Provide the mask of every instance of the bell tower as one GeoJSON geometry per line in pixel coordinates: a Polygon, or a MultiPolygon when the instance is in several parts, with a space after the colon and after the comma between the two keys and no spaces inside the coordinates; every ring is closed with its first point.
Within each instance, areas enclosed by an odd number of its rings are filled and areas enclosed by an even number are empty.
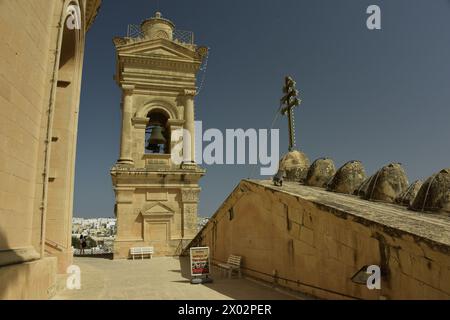
{"type": "Polygon", "coordinates": [[[130,247],[154,246],[155,256],[167,256],[178,255],[197,233],[197,214],[200,188],[198,182],[206,172],[195,163],[195,134],[194,99],[196,95],[196,76],[204,59],[208,52],[208,48],[195,46],[192,32],[176,30],[174,24],[157,12],[155,16],[146,20],[139,26],[129,26],[127,37],[115,37],[114,42],[117,51],[115,80],[122,91],[122,119],[120,157],[111,170],[112,181],[116,199],[115,210],[118,226],[114,252],[114,259],[124,259],[129,257],[130,247]],[[174,161],[174,153],[181,149],[179,156],[183,161],[174,161]]]}

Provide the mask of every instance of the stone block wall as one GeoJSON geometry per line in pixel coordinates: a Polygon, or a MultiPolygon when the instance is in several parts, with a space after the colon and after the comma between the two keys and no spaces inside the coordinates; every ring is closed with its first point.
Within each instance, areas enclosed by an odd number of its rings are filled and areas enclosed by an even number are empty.
{"type": "Polygon", "coordinates": [[[69,0],[59,1],[37,0],[17,0],[13,1],[0,1],[0,283],[0,297],[3,292],[6,298],[45,298],[52,294],[53,278],[50,273],[65,273],[66,267],[72,263],[71,234],[75,152],[79,99],[85,32],[94,19],[101,0],[69,0]],[[69,4],[78,4],[80,8],[81,29],[77,31],[65,27],[69,4]],[[49,260],[45,256],[58,257],[49,260]]]}
{"type": "Polygon", "coordinates": [[[43,300],[51,298],[55,295],[57,288],[57,259],[54,257],[49,257],[40,260],[28,262],[16,265],[7,266],[1,268],[0,277],[0,300],[43,300]]]}
{"type": "Polygon", "coordinates": [[[205,245],[210,247],[213,260],[217,262],[225,262],[230,254],[241,255],[243,259],[244,274],[324,299],[450,299],[450,219],[443,217],[425,217],[402,208],[360,200],[355,197],[326,193],[320,189],[295,185],[300,194],[278,190],[265,183],[244,181],[234,191],[191,245],[205,245]],[[365,266],[378,265],[382,271],[381,290],[370,290],[364,285],[354,283],[351,278],[365,266]],[[437,233],[437,239],[430,236],[437,233]],[[403,222],[396,226],[397,220],[403,222]]]}
{"type": "Polygon", "coordinates": [[[43,128],[46,124],[45,113],[49,98],[49,83],[51,75],[51,67],[54,60],[50,55],[50,47],[55,39],[52,25],[55,6],[44,0],[32,1],[1,1],[0,6],[0,50],[1,54],[0,65],[0,219],[0,249],[27,247],[33,244],[39,252],[40,230],[40,217],[37,205],[39,196],[39,173],[43,171],[40,163],[42,146],[43,128]]]}

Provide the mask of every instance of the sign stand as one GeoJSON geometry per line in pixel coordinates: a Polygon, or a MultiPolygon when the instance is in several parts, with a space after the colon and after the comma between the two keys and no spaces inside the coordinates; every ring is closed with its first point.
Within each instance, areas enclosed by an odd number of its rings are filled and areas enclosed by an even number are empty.
{"type": "Polygon", "coordinates": [[[208,277],[207,275],[205,278],[195,277],[191,279],[191,284],[202,284],[213,283],[213,279],[208,277]]]}
{"type": "Polygon", "coordinates": [[[209,278],[210,274],[210,256],[209,247],[197,247],[190,249],[190,254],[191,280],[191,284],[199,284],[212,283],[213,279],[209,278]]]}

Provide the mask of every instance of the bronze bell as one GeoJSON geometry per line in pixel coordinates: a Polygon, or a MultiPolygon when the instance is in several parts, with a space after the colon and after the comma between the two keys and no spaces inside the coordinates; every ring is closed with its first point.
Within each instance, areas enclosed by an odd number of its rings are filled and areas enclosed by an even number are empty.
{"type": "Polygon", "coordinates": [[[165,145],[167,142],[166,138],[163,136],[162,131],[163,133],[163,128],[159,126],[154,126],[152,129],[150,138],[148,140],[148,144],[146,148],[146,149],[155,153],[159,153],[160,151],[160,145],[165,145]]]}

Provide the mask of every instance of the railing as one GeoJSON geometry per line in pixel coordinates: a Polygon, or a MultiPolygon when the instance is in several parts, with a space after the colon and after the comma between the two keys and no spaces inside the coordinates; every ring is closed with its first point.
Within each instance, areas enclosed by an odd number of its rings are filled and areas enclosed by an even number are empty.
{"type": "Polygon", "coordinates": [[[178,42],[187,44],[192,45],[194,44],[194,33],[190,31],[178,30],[174,30],[173,35],[173,39],[178,42]]]}
{"type": "MultiPolygon", "coordinates": [[[[190,45],[194,45],[194,34],[192,31],[178,30],[174,30],[173,33],[173,41],[184,44],[190,45]]],[[[135,25],[131,24],[128,27],[127,34],[127,38],[136,39],[142,39],[145,37],[144,33],[139,25],[135,25]]]]}
{"type": "Polygon", "coordinates": [[[144,32],[143,34],[141,27],[137,25],[130,24],[129,26],[128,24],[127,37],[128,38],[143,38],[144,36],[144,32]]]}
{"type": "Polygon", "coordinates": [[[82,256],[99,255],[112,254],[113,252],[114,251],[110,248],[106,248],[102,249],[98,248],[94,248],[84,249],[83,254],[81,253],[81,249],[74,248],[73,251],[74,256],[82,256]]]}

